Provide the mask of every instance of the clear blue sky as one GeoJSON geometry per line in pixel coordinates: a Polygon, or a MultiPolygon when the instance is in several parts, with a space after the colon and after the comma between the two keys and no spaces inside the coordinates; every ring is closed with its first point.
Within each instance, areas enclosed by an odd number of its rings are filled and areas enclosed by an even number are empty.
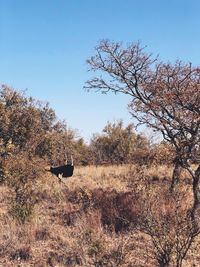
{"type": "Polygon", "coordinates": [[[178,58],[198,64],[200,59],[200,14],[200,0],[97,0],[0,0],[0,83],[9,85],[16,89],[22,90],[28,88],[28,94],[40,100],[47,100],[55,110],[59,118],[65,119],[68,125],[79,130],[80,135],[88,140],[93,133],[101,131],[107,121],[123,118],[126,123],[133,122],[126,108],[130,98],[120,95],[104,95],[93,93],[89,93],[83,90],[84,82],[91,76],[87,71],[86,59],[94,53],[94,47],[100,39],[108,38],[115,41],[122,41],[126,43],[139,40],[144,44],[148,46],[148,50],[156,54],[160,54],[162,60],[173,61],[178,58]]]}

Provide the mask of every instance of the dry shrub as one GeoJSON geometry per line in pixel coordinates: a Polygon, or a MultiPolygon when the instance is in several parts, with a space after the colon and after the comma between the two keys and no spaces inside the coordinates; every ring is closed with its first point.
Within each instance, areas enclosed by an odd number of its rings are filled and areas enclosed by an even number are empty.
{"type": "Polygon", "coordinates": [[[31,158],[29,154],[25,152],[22,152],[5,159],[4,163],[4,167],[6,170],[5,179],[6,177],[6,184],[10,186],[10,187],[17,188],[27,184],[34,184],[39,177],[44,173],[43,169],[44,163],[41,159],[37,158],[31,158]]]}
{"type": "Polygon", "coordinates": [[[33,208],[31,204],[25,203],[24,204],[18,203],[13,203],[12,207],[11,205],[10,213],[18,222],[23,224],[29,219],[32,214],[32,212],[33,208]]]}
{"type": "Polygon", "coordinates": [[[30,247],[23,247],[16,249],[17,250],[11,252],[10,255],[10,259],[12,260],[23,261],[27,261],[31,258],[30,251],[30,247]]]}
{"type": "MultiPolygon", "coordinates": [[[[139,237],[133,232],[116,233],[113,231],[108,231],[102,226],[101,217],[101,212],[97,209],[93,209],[86,214],[82,214],[80,218],[77,220],[76,224],[72,229],[72,235],[77,239],[76,245],[81,257],[82,261],[82,266],[89,266],[93,267],[100,266],[118,266],[122,267],[133,266],[138,266],[142,262],[138,258],[138,253],[141,253],[142,250],[141,243],[144,248],[143,240],[139,237]],[[140,248],[138,251],[138,247],[140,248]]],[[[144,264],[143,266],[148,266],[144,264]]]]}
{"type": "Polygon", "coordinates": [[[48,229],[47,228],[44,228],[36,230],[35,235],[35,239],[39,241],[46,240],[48,239],[49,235],[48,229]]]}
{"type": "Polygon", "coordinates": [[[139,201],[139,195],[137,195],[133,192],[118,193],[114,190],[110,190],[104,191],[100,189],[93,192],[94,207],[101,211],[101,218],[102,224],[106,227],[108,227],[113,230],[117,233],[122,231],[127,230],[132,226],[136,225],[141,212],[141,209],[139,201]]]}
{"type": "MultiPolygon", "coordinates": [[[[167,264],[178,262],[176,266],[181,266],[183,259],[196,235],[193,231],[190,218],[191,196],[191,192],[186,185],[182,183],[179,190],[174,193],[174,195],[169,194],[169,184],[168,180],[170,169],[163,166],[156,169],[162,176],[157,175],[157,180],[154,179],[155,168],[152,170],[145,167],[140,169],[138,173],[139,177],[136,176],[136,172],[137,168],[128,172],[128,177],[132,179],[131,188],[134,188],[134,191],[120,192],[109,188],[105,189],[100,188],[94,189],[88,193],[87,190],[79,191],[80,198],[78,204],[84,202],[85,212],[91,211],[95,209],[99,211],[100,215],[100,223],[106,228],[119,234],[125,232],[129,233],[132,225],[137,229],[150,236],[153,246],[150,252],[151,257],[160,266],[168,266],[167,264]]],[[[92,247],[92,251],[101,251],[98,238],[96,238],[92,247]]],[[[121,179],[122,175],[117,178],[121,179]]],[[[148,244],[149,248],[152,246],[148,244]]],[[[100,254],[106,254],[101,252],[100,254]]]]}
{"type": "Polygon", "coordinates": [[[68,255],[56,252],[49,252],[47,262],[48,266],[54,266],[58,264],[62,266],[66,266],[70,267],[77,266],[82,266],[82,263],[80,257],[74,253],[68,254],[68,255]]]}
{"type": "Polygon", "coordinates": [[[106,240],[106,236],[103,229],[101,225],[101,215],[99,211],[100,210],[90,210],[87,214],[85,213],[77,220],[76,227],[74,234],[76,235],[76,240],[78,240],[78,249],[81,254],[80,254],[82,261],[83,266],[103,266],[100,264],[105,253],[107,252],[108,248],[108,244],[106,240]]]}
{"type": "Polygon", "coordinates": [[[14,237],[15,233],[13,228],[13,224],[11,218],[7,215],[5,214],[1,214],[0,217],[0,258],[4,256],[9,252],[10,248],[10,247],[13,243],[15,239],[14,237]]]}
{"type": "Polygon", "coordinates": [[[145,190],[145,194],[143,194],[143,207],[142,214],[138,228],[141,231],[149,235],[151,238],[153,246],[153,252],[154,256],[157,261],[158,266],[162,267],[167,266],[174,266],[178,267],[182,266],[182,262],[186,255],[192,243],[198,234],[194,229],[191,218],[190,209],[191,205],[190,201],[185,201],[188,197],[188,191],[180,191],[170,195],[169,190],[165,188],[158,187],[154,192],[145,190]]]}
{"type": "Polygon", "coordinates": [[[91,207],[92,203],[92,192],[86,188],[77,188],[77,189],[69,193],[68,197],[68,201],[72,202],[72,203],[80,205],[82,210],[85,211],[90,207],[91,207]]]}
{"type": "Polygon", "coordinates": [[[107,189],[108,190],[97,189],[91,192],[82,190],[84,189],[80,189],[74,192],[69,196],[69,200],[75,203],[81,204],[83,211],[87,211],[92,209],[99,210],[101,217],[101,222],[104,227],[117,232],[123,231],[128,229],[132,225],[137,223],[138,218],[141,208],[139,202],[139,195],[134,194],[133,192],[117,193],[117,190],[107,189]]]}
{"type": "Polygon", "coordinates": [[[38,158],[31,159],[27,153],[22,152],[5,159],[4,162],[4,166],[6,170],[5,175],[5,183],[11,188],[15,191],[15,197],[11,204],[10,211],[13,217],[17,219],[21,223],[25,223],[29,218],[33,211],[34,206],[36,202],[36,193],[35,186],[36,180],[40,177],[43,172],[42,162],[38,158]],[[12,162],[12,164],[9,163],[12,162]]]}
{"type": "Polygon", "coordinates": [[[76,211],[72,211],[70,212],[66,212],[62,215],[63,223],[63,224],[65,227],[72,226],[74,225],[77,217],[79,213],[76,211]]]}

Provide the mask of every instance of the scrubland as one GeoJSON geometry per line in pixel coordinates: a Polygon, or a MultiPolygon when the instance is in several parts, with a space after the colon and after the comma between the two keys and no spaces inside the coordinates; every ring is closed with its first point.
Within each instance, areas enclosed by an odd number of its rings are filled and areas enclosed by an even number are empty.
{"type": "MultiPolygon", "coordinates": [[[[46,171],[34,182],[31,193],[34,200],[29,210],[18,210],[19,207],[12,205],[15,198],[15,192],[11,189],[2,184],[0,190],[0,266],[4,267],[19,266],[27,267],[32,266],[41,267],[82,266],[87,267],[114,266],[131,267],[177,266],[176,260],[184,250],[184,246],[190,237],[190,226],[187,221],[187,213],[192,201],[191,181],[186,172],[182,174],[178,192],[170,195],[168,191],[172,169],[168,166],[147,167],[132,165],[123,165],[119,166],[97,166],[75,167],[74,176],[61,181],[46,171]],[[167,266],[168,257],[170,260],[167,266]]],[[[197,235],[183,262],[183,267],[200,266],[200,239],[197,235]]]]}

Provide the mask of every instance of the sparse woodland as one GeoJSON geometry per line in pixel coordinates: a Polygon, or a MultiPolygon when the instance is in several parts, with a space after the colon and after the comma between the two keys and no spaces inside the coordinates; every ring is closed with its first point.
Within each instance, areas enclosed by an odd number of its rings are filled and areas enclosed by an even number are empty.
{"type": "Polygon", "coordinates": [[[0,266],[19,266],[54,267],[58,266],[111,267],[165,267],[169,266],[180,267],[200,266],[200,128],[200,68],[179,61],[174,64],[161,62],[148,53],[137,43],[124,48],[121,43],[113,43],[107,40],[99,43],[96,49],[96,54],[88,60],[90,70],[95,72],[96,76],[87,81],[85,87],[89,90],[95,89],[103,93],[111,92],[129,94],[132,98],[129,108],[132,115],[140,124],[144,124],[163,136],[163,141],[155,145],[144,135],[138,134],[132,124],[126,125],[121,121],[107,123],[101,133],[94,134],[89,144],[64,122],[58,120],[54,111],[49,105],[26,96],[25,92],[18,91],[3,85],[0,90],[0,245],[0,266]],[[73,154],[75,166],[74,176],[60,182],[57,178],[46,171],[47,166],[63,164],[73,154]]]}

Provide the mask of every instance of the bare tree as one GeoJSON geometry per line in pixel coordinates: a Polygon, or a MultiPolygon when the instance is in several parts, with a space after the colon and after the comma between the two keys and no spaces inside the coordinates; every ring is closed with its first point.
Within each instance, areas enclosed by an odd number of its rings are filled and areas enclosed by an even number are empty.
{"type": "Polygon", "coordinates": [[[96,55],[90,58],[87,62],[91,70],[97,73],[97,76],[87,81],[85,88],[100,90],[103,94],[111,91],[115,93],[121,93],[131,95],[131,101],[129,105],[131,114],[138,120],[139,124],[145,124],[153,129],[162,133],[164,139],[173,145],[176,152],[176,156],[171,187],[171,192],[178,183],[181,169],[184,168],[189,172],[193,180],[193,190],[194,200],[191,215],[194,226],[194,231],[197,230],[197,220],[195,217],[200,201],[200,190],[199,186],[200,174],[200,164],[194,169],[191,162],[200,143],[200,68],[194,67],[189,63],[185,63],[178,61],[173,64],[161,62],[151,54],[145,53],[144,48],[138,43],[134,43],[125,48],[119,43],[113,43],[107,40],[102,40],[96,48],[96,55]]]}

